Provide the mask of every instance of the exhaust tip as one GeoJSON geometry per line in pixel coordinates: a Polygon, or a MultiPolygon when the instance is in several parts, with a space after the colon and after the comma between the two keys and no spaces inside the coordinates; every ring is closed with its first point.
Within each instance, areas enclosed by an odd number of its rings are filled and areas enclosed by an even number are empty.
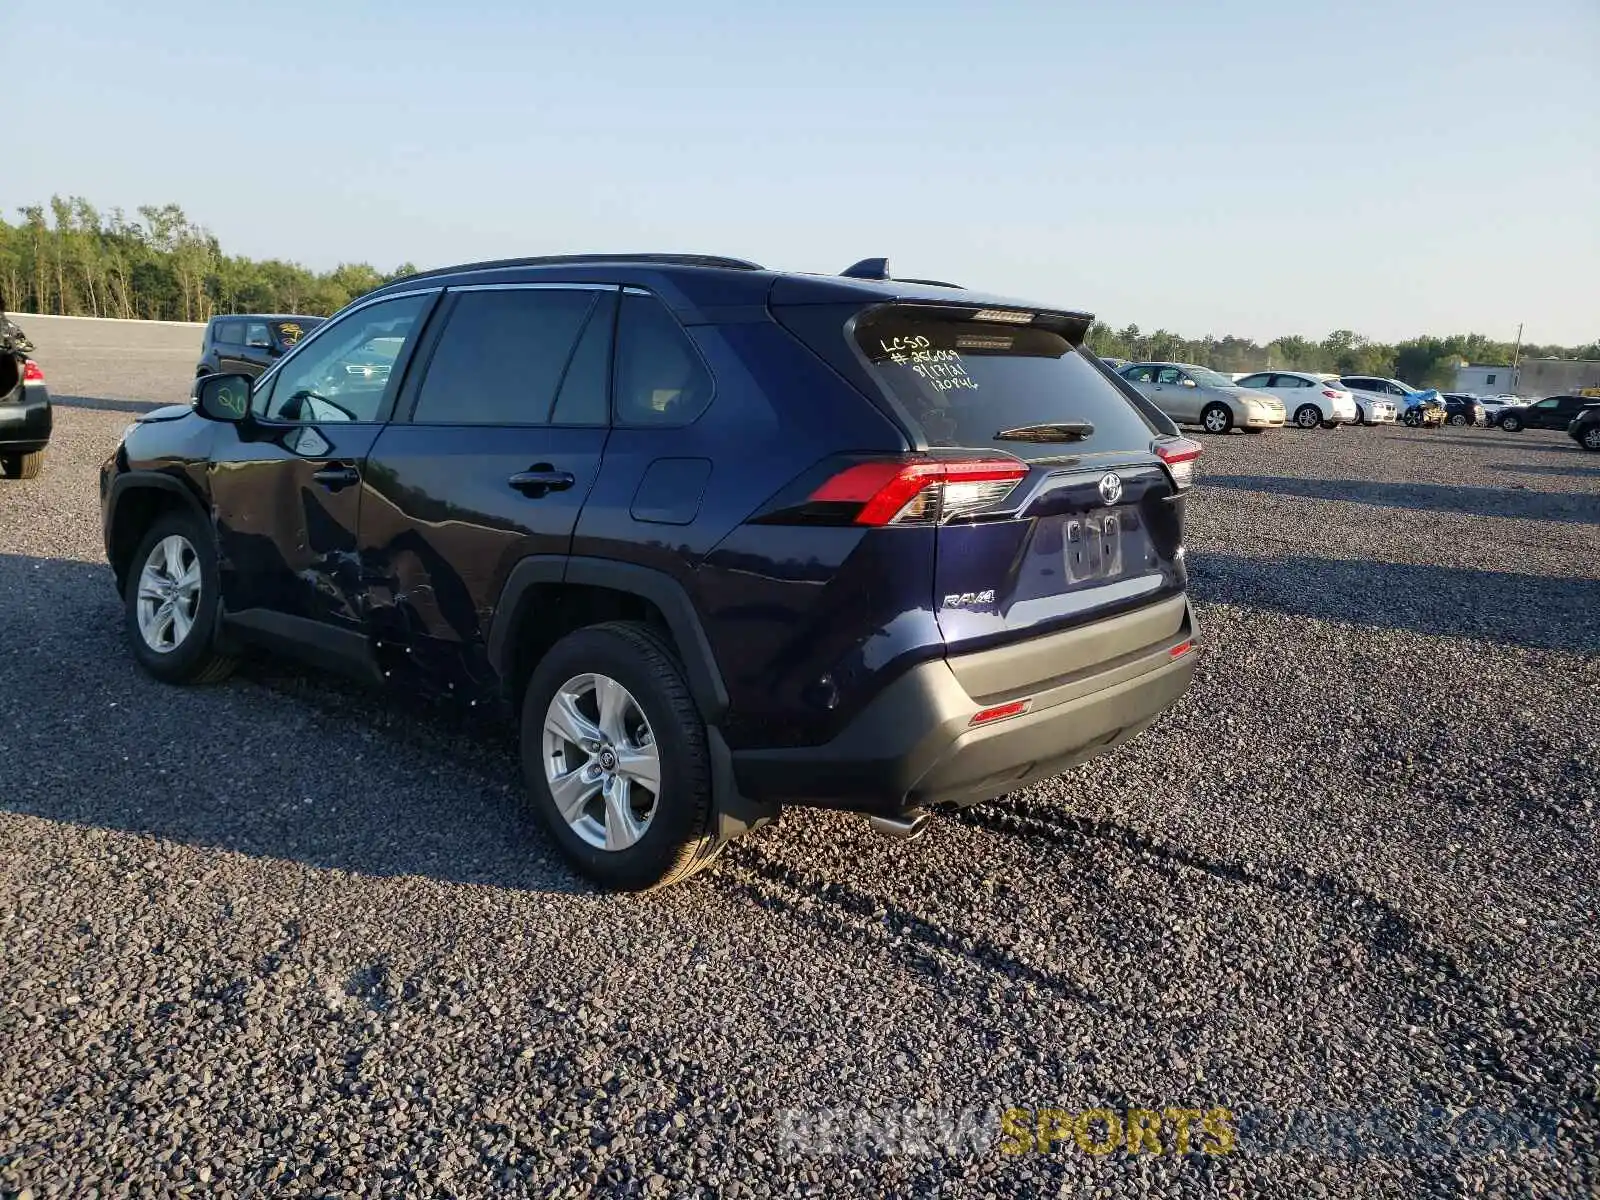
{"type": "Polygon", "coordinates": [[[923,809],[913,809],[896,816],[872,816],[868,818],[869,827],[879,834],[902,840],[910,840],[921,834],[929,819],[930,813],[923,809]]]}

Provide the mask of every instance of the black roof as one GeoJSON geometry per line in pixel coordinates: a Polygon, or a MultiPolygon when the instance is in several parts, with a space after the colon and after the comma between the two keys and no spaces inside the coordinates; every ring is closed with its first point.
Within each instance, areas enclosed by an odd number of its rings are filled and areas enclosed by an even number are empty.
{"type": "Polygon", "coordinates": [[[770,270],[748,260],[712,255],[643,252],[558,255],[503,259],[435,269],[394,280],[367,297],[410,290],[420,284],[445,287],[541,280],[555,282],[601,282],[645,288],[663,299],[686,325],[730,320],[739,310],[764,309],[769,305],[863,304],[896,300],[946,305],[1023,309],[1061,314],[1070,325],[1086,330],[1093,316],[1080,310],[976,292],[940,281],[889,278],[883,260],[867,260],[875,269],[868,272],[860,262],[852,270],[861,270],[861,275],[825,275],[770,270]]]}

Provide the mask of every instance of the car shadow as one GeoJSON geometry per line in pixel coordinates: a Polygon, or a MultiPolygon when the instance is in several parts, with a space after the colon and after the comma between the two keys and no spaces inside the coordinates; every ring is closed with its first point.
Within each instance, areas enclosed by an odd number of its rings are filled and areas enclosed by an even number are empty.
{"type": "Polygon", "coordinates": [[[1318,500],[1362,503],[1386,507],[1442,512],[1477,517],[1513,518],[1600,525],[1600,496],[1569,492],[1545,492],[1516,487],[1490,487],[1411,483],[1386,483],[1361,480],[1242,475],[1204,475],[1200,482],[1204,486],[1283,495],[1318,500]]]}
{"type": "Polygon", "coordinates": [[[1503,438],[1507,446],[1514,446],[1519,452],[1526,450],[1561,453],[1572,453],[1577,451],[1577,447],[1564,439],[1560,442],[1538,438],[1537,432],[1509,433],[1495,433],[1493,437],[1488,436],[1491,431],[1486,430],[1478,436],[1451,436],[1435,433],[1430,440],[1439,443],[1468,446],[1481,449],[1503,438]]]}
{"type": "Polygon", "coordinates": [[[586,894],[597,890],[570,869],[548,834],[520,812],[522,781],[509,720],[453,705],[433,706],[398,692],[378,694],[270,660],[247,661],[226,684],[189,688],[159,684],[138,667],[126,646],[122,612],[107,565],[0,552],[0,608],[8,613],[7,648],[0,656],[0,728],[7,730],[0,810],[366,875],[414,876],[527,891],[586,894]]]}
{"type": "Polygon", "coordinates": [[[140,414],[173,404],[187,403],[187,397],[169,401],[146,401],[73,395],[50,394],[51,405],[59,407],[140,414]]]}
{"type": "Polygon", "coordinates": [[[1580,478],[1600,478],[1600,466],[1563,465],[1540,463],[1536,464],[1514,463],[1492,463],[1485,465],[1484,469],[1536,475],[1561,476],[1580,478]]]}
{"type": "Polygon", "coordinates": [[[1600,652],[1600,610],[1594,603],[1600,587],[1594,580],[1365,560],[1330,559],[1299,555],[1267,557],[1221,552],[1195,552],[1191,557],[1191,595],[1201,601],[1275,610],[1293,615],[1443,636],[1482,639],[1534,648],[1589,653],[1600,652]]]}

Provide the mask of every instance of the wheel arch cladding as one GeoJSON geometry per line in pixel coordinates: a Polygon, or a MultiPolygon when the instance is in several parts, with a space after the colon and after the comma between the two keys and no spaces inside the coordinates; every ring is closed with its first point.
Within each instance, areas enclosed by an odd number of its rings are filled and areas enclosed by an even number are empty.
{"type": "Polygon", "coordinates": [[[186,511],[205,522],[208,517],[200,501],[184,483],[167,475],[141,472],[122,475],[114,482],[108,502],[108,518],[106,532],[106,551],[120,591],[126,584],[127,572],[133,555],[145,533],[162,514],[168,511],[186,511]]]}
{"type": "Polygon", "coordinates": [[[542,654],[564,634],[580,627],[618,619],[639,619],[654,625],[667,637],[682,666],[697,708],[708,724],[721,719],[728,707],[727,691],[699,617],[684,587],[668,574],[641,565],[597,559],[534,555],[519,562],[509,575],[490,625],[487,648],[490,662],[515,701],[542,654]]]}

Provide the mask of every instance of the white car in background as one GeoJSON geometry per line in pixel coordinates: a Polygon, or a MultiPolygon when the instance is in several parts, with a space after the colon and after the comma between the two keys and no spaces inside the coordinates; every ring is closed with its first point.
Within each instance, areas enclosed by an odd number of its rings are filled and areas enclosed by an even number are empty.
{"type": "Polygon", "coordinates": [[[1340,424],[1358,423],[1359,411],[1353,394],[1335,380],[1331,381],[1320,373],[1276,370],[1250,374],[1237,381],[1237,386],[1271,394],[1282,400],[1289,421],[1303,429],[1332,428],[1340,424]]]}

